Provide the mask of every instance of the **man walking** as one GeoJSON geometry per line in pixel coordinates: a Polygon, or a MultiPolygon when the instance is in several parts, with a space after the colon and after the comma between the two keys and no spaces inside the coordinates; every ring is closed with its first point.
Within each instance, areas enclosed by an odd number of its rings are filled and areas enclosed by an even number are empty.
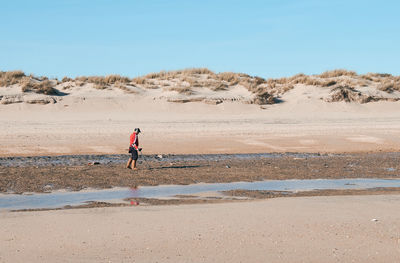
{"type": "Polygon", "coordinates": [[[131,156],[128,161],[126,168],[130,169],[137,170],[136,166],[136,162],[138,158],[138,151],[141,151],[142,149],[143,148],[138,148],[139,146],[139,140],[138,136],[140,132],[141,132],[139,128],[135,128],[133,133],[130,136],[130,142],[129,149],[129,153],[131,153],[131,156]],[[133,163],[133,168],[132,165],[132,161],[133,163]]]}

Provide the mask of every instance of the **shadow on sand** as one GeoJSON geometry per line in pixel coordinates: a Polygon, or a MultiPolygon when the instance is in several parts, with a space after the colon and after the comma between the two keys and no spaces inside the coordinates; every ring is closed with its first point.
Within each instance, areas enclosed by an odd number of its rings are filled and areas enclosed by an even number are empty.
{"type": "Polygon", "coordinates": [[[183,165],[181,166],[169,166],[153,167],[144,167],[145,169],[152,170],[170,169],[182,169],[193,168],[206,167],[211,165],[183,165]]]}

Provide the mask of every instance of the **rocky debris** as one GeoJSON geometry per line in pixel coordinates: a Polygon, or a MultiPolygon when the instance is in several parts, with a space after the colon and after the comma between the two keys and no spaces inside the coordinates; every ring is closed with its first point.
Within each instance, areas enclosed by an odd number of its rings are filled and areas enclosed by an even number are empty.
{"type": "Polygon", "coordinates": [[[207,104],[213,105],[217,105],[223,103],[223,100],[219,99],[206,99],[203,101],[207,104]]]}
{"type": "Polygon", "coordinates": [[[51,192],[53,190],[54,186],[53,184],[47,184],[43,186],[43,191],[46,192],[51,192]]]}
{"type": "Polygon", "coordinates": [[[53,103],[51,104],[57,103],[57,100],[55,98],[51,97],[44,97],[46,98],[37,99],[25,100],[26,103],[33,104],[48,104],[53,103]]]}
{"type": "Polygon", "coordinates": [[[1,96],[0,101],[1,104],[7,104],[20,103],[24,102],[23,97],[19,95],[8,95],[6,96],[1,96]]]}
{"type": "Polygon", "coordinates": [[[167,101],[169,102],[180,103],[197,102],[203,101],[204,98],[188,98],[190,99],[182,98],[168,98],[167,101]]]}
{"type": "Polygon", "coordinates": [[[41,105],[50,104],[58,103],[56,102],[62,99],[60,98],[56,98],[51,96],[41,95],[37,95],[37,94],[32,96],[12,95],[8,95],[0,96],[0,103],[3,104],[7,104],[22,103],[24,102],[30,104],[43,104],[41,105]]]}

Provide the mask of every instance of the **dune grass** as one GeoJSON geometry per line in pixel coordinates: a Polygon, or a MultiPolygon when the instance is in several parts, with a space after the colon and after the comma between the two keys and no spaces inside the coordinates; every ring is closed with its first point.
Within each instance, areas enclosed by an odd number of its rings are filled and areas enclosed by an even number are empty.
{"type": "Polygon", "coordinates": [[[350,71],[343,69],[337,69],[335,70],[327,71],[319,75],[320,78],[329,78],[345,76],[355,76],[358,74],[354,71],[350,71]]]}
{"type": "Polygon", "coordinates": [[[400,81],[390,80],[385,80],[378,85],[378,89],[382,91],[388,92],[389,93],[393,93],[395,91],[400,91],[400,81]]]}
{"type": "Polygon", "coordinates": [[[83,76],[75,78],[75,80],[82,81],[82,82],[91,83],[99,85],[107,85],[114,84],[118,82],[123,83],[128,83],[132,81],[128,77],[124,77],[119,75],[108,75],[106,76],[83,76]]]}
{"type": "Polygon", "coordinates": [[[49,80],[45,80],[38,82],[34,82],[30,80],[29,80],[22,84],[21,88],[23,92],[33,92],[41,94],[50,95],[57,95],[58,93],[59,92],[55,89],[54,88],[54,84],[49,80]]]}
{"type": "Polygon", "coordinates": [[[21,82],[24,78],[26,76],[24,72],[19,70],[17,71],[10,71],[6,72],[0,71],[0,86],[8,86],[21,83],[21,82]]]}
{"type": "Polygon", "coordinates": [[[194,92],[190,87],[184,86],[174,86],[176,87],[171,87],[167,89],[170,91],[175,91],[179,93],[179,94],[188,95],[193,95],[194,93],[194,92]]]}

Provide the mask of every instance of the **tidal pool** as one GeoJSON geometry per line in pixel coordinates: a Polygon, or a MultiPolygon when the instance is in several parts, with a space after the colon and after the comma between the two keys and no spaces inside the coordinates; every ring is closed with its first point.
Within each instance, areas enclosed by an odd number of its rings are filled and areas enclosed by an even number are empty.
{"type": "Polygon", "coordinates": [[[41,208],[60,208],[70,204],[72,206],[84,204],[91,201],[116,202],[124,202],[123,199],[128,198],[158,198],[173,197],[176,195],[189,195],[198,194],[206,192],[216,192],[241,189],[246,190],[296,191],[324,190],[329,189],[363,189],[391,187],[400,187],[400,179],[363,179],[325,179],[303,180],[271,180],[251,182],[218,183],[208,184],[204,183],[188,185],[172,185],[146,186],[135,188],[117,188],[98,190],[86,190],[74,192],[62,191],[58,191],[50,193],[16,194],[0,194],[0,210],[40,209],[41,208]]]}

